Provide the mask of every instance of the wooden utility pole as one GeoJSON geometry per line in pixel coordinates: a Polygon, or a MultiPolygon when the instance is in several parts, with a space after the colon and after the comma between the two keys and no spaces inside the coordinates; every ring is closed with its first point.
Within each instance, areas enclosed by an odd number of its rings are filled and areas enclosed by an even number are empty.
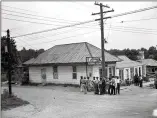
{"type": "Polygon", "coordinates": [[[7,40],[8,54],[8,80],[9,84],[8,82],[9,90],[9,94],[11,97],[12,93],[11,80],[11,66],[12,68],[11,59],[11,49],[10,36],[10,32],[8,28],[7,33],[7,40]]]}
{"type": "MultiPolygon", "coordinates": [[[[114,10],[113,9],[108,11],[105,11],[103,12],[103,7],[107,8],[111,8],[109,6],[105,5],[104,5],[101,3],[99,4],[95,2],[95,6],[96,5],[100,6],[100,13],[92,13],[92,15],[95,15],[100,14],[100,19],[95,19],[95,21],[101,20],[100,24],[101,22],[101,49],[102,63],[102,77],[105,77],[105,56],[104,52],[105,48],[105,44],[106,40],[104,38],[104,25],[103,21],[104,17],[103,19],[103,13],[104,13],[113,12],[114,10]]],[[[109,18],[111,17],[106,17],[106,19],[109,18]]]]}

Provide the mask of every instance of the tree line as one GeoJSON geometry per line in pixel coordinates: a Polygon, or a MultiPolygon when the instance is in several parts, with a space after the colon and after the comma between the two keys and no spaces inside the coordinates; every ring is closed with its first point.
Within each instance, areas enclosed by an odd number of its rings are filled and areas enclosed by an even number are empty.
{"type": "MultiPolygon", "coordinates": [[[[37,56],[45,51],[44,49],[34,50],[35,49],[30,49],[26,50],[23,46],[23,49],[18,51],[17,49],[15,40],[11,38],[11,53],[10,57],[11,55],[12,70],[13,70],[18,66],[32,58],[38,57],[37,56]]],[[[7,44],[7,39],[4,35],[2,38],[1,36],[1,72],[7,72],[8,68],[8,59],[7,44]]]]}
{"type": "MultiPolygon", "coordinates": [[[[18,51],[16,47],[16,43],[15,40],[11,39],[11,52],[12,50],[11,54],[12,66],[13,69],[17,66],[29,60],[29,59],[37,57],[37,56],[45,51],[44,49],[34,50],[35,49],[30,49],[26,50],[24,46],[23,49],[18,51]]],[[[129,48],[121,50],[117,49],[114,49],[106,50],[110,53],[116,56],[121,55],[125,55],[132,60],[138,60],[139,51],[144,51],[144,55],[146,59],[149,58],[157,60],[157,48],[155,46],[151,46],[150,48],[149,46],[149,49],[144,48],[136,49],[129,49],[129,48]]],[[[5,52],[7,44],[6,45],[6,40],[7,40],[5,36],[3,37],[1,37],[1,63],[2,71],[5,70],[7,70],[8,53],[6,52],[5,52]]]]}
{"type": "Polygon", "coordinates": [[[108,50],[108,52],[116,56],[121,55],[125,55],[130,59],[135,61],[139,59],[138,57],[139,55],[139,51],[144,51],[144,58],[146,59],[151,58],[149,59],[153,59],[157,61],[157,47],[153,46],[152,46],[150,47],[148,48],[150,49],[143,48],[143,47],[139,49],[129,49],[129,48],[121,50],[117,49],[112,49],[108,50]]]}

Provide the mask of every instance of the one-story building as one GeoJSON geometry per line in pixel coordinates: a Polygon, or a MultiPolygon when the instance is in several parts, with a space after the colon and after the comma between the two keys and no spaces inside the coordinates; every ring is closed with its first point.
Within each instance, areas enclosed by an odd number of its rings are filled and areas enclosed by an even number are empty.
{"type": "Polygon", "coordinates": [[[120,58],[122,61],[116,63],[116,72],[117,76],[118,76],[123,80],[129,79],[133,79],[134,75],[137,74],[138,76],[142,75],[142,64],[138,62],[134,61],[130,59],[126,56],[124,55],[119,56],[117,57],[120,58]]]}
{"type": "Polygon", "coordinates": [[[157,61],[153,59],[142,59],[140,60],[136,60],[139,62],[143,65],[143,75],[146,77],[150,78],[154,78],[155,76],[155,71],[157,71],[157,61]]]}
{"type": "MultiPolygon", "coordinates": [[[[57,45],[49,49],[41,54],[35,58],[31,59],[24,63],[26,65],[29,67],[29,78],[30,82],[37,83],[46,83],[67,84],[79,84],[81,76],[85,77],[89,76],[91,80],[94,77],[100,77],[101,75],[101,49],[93,45],[86,42],[82,42],[80,43],[73,43],[69,44],[57,45]]],[[[116,62],[121,60],[120,59],[113,55],[112,55],[105,51],[105,74],[108,78],[110,76],[115,75],[116,66],[116,62]]]]}

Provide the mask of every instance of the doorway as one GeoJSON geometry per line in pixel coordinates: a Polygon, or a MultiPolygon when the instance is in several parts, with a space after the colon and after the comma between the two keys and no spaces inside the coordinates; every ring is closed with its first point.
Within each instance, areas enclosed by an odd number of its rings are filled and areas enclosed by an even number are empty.
{"type": "Polygon", "coordinates": [[[46,84],[46,68],[42,68],[41,71],[41,75],[42,83],[45,84],[46,84]]]}

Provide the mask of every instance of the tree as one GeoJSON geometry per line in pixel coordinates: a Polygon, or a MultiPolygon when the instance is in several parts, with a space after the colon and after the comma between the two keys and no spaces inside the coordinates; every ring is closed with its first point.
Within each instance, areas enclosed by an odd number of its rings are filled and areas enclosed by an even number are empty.
{"type": "Polygon", "coordinates": [[[40,54],[44,52],[44,49],[34,50],[35,49],[30,49],[26,50],[23,46],[23,49],[19,51],[18,51],[20,55],[22,62],[23,63],[27,61],[32,58],[35,58],[40,54]]]}
{"type": "MultiPolygon", "coordinates": [[[[1,36],[1,54],[2,58],[1,56],[1,62],[2,72],[4,72],[8,71],[8,53],[4,51],[7,49],[7,39],[4,35],[2,38],[1,36]]],[[[15,42],[16,43],[13,39],[10,40],[11,44],[11,56],[10,54],[11,58],[11,61],[12,65],[11,69],[13,70],[18,64],[19,63],[17,51],[16,46],[15,42]]]]}

